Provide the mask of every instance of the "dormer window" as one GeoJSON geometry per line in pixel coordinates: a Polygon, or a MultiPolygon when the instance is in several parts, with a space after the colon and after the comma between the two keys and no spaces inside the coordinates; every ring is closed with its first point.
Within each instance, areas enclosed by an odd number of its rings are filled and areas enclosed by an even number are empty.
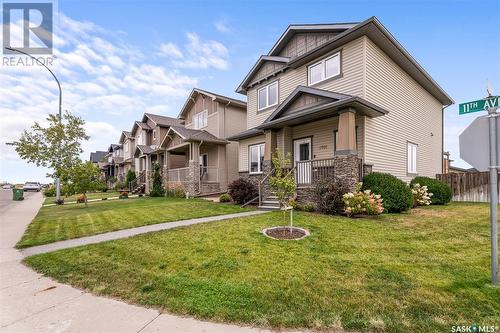
{"type": "Polygon", "coordinates": [[[261,110],[278,104],[278,81],[269,84],[263,87],[258,90],[258,110],[261,110]]]}
{"type": "Polygon", "coordinates": [[[340,52],[335,54],[309,66],[308,69],[308,81],[309,85],[312,85],[328,79],[336,76],[340,75],[340,52]]]}
{"type": "Polygon", "coordinates": [[[206,127],[207,127],[208,121],[208,111],[206,110],[203,111],[198,113],[193,116],[193,125],[194,129],[200,129],[206,127]]]}

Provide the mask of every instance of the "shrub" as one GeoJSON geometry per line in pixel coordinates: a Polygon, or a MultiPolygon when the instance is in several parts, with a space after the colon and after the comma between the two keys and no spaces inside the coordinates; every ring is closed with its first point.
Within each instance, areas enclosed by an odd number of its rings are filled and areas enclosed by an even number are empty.
{"type": "Polygon", "coordinates": [[[430,205],[431,203],[431,198],[434,194],[428,192],[427,186],[421,186],[421,185],[417,183],[410,187],[413,195],[413,207],[419,206],[430,205]]]}
{"type": "Polygon", "coordinates": [[[243,204],[257,197],[258,195],[258,190],[256,186],[252,182],[247,179],[239,178],[234,181],[228,186],[229,194],[234,201],[239,204],[243,204]]]}
{"type": "Polygon", "coordinates": [[[302,208],[305,212],[313,212],[315,210],[315,206],[314,205],[310,203],[306,203],[302,208]]]}
{"type": "Polygon", "coordinates": [[[79,203],[85,203],[85,196],[86,195],[82,194],[78,196],[76,202],[79,203]]]}
{"type": "Polygon", "coordinates": [[[153,167],[154,168],[153,175],[153,182],[152,189],[150,192],[150,196],[153,197],[161,197],[165,196],[165,189],[164,189],[162,184],[161,167],[159,163],[155,163],[153,167]]]}
{"type": "Polygon", "coordinates": [[[127,187],[129,186],[130,182],[136,179],[136,176],[134,171],[130,170],[128,170],[126,176],[125,182],[127,187]]]}
{"type": "Polygon", "coordinates": [[[121,191],[119,197],[119,199],[128,199],[128,191],[121,191]]]}
{"type": "Polygon", "coordinates": [[[127,188],[126,184],[123,182],[118,181],[114,183],[114,189],[118,190],[122,190],[127,188]]]}
{"type": "Polygon", "coordinates": [[[169,184],[166,189],[166,196],[170,197],[179,198],[185,198],[186,196],[185,190],[181,184],[169,184]]]}
{"type": "Polygon", "coordinates": [[[290,202],[290,206],[295,210],[303,210],[303,206],[299,204],[296,200],[291,200],[290,202]]]}
{"type": "Polygon", "coordinates": [[[392,175],[385,173],[372,172],[363,178],[362,190],[370,190],[375,194],[381,195],[384,200],[384,207],[386,212],[391,212],[398,213],[410,209],[413,204],[413,196],[411,190],[404,182],[392,175]]]}
{"type": "Polygon", "coordinates": [[[53,202],[57,205],[64,205],[64,199],[60,198],[62,199],[56,200],[53,202]]]}
{"type": "Polygon", "coordinates": [[[106,197],[102,197],[101,200],[104,200],[102,201],[109,199],[106,197]]]}
{"type": "Polygon", "coordinates": [[[219,201],[219,202],[224,203],[231,202],[231,196],[229,194],[225,193],[221,195],[220,194],[219,201]]]}
{"type": "Polygon", "coordinates": [[[334,214],[338,213],[343,210],[344,206],[343,197],[344,194],[349,192],[349,186],[343,182],[336,179],[325,179],[318,182],[315,188],[314,197],[316,205],[316,209],[320,212],[326,214],[334,214]]]}
{"type": "Polygon", "coordinates": [[[432,199],[432,203],[430,204],[437,205],[442,205],[446,204],[450,202],[452,198],[452,191],[450,187],[445,183],[433,178],[427,177],[415,177],[410,183],[410,187],[418,183],[422,186],[427,186],[428,191],[433,194],[432,199]]]}
{"type": "Polygon", "coordinates": [[[343,195],[343,199],[345,206],[345,211],[348,215],[353,216],[359,214],[377,215],[384,212],[383,200],[380,195],[376,195],[369,190],[363,191],[357,191],[354,193],[349,192],[343,195]]]}
{"type": "Polygon", "coordinates": [[[56,193],[56,189],[55,186],[51,186],[47,188],[43,191],[43,194],[47,197],[55,197],[56,193]]]}

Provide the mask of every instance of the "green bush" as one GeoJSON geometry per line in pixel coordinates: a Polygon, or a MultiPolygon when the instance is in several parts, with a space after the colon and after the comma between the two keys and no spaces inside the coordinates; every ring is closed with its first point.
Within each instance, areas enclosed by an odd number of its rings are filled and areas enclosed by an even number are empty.
{"type": "Polygon", "coordinates": [[[221,195],[220,194],[219,201],[219,202],[224,203],[231,202],[231,198],[229,194],[225,193],[221,195]]]}
{"type": "Polygon", "coordinates": [[[44,190],[43,193],[46,197],[55,197],[56,193],[56,189],[55,186],[50,186],[44,190]]]}
{"type": "Polygon", "coordinates": [[[130,182],[131,182],[136,179],[136,176],[134,171],[130,170],[128,170],[126,176],[125,182],[127,187],[129,186],[130,182]]]}
{"type": "Polygon", "coordinates": [[[169,184],[166,189],[166,195],[167,197],[180,198],[184,198],[186,197],[186,193],[183,186],[180,184],[169,184]]]}
{"type": "Polygon", "coordinates": [[[413,196],[411,190],[404,182],[392,175],[385,173],[372,172],[363,178],[362,190],[370,190],[374,193],[382,196],[385,212],[398,213],[410,209],[413,204],[413,196]]]}
{"type": "Polygon", "coordinates": [[[433,178],[427,177],[414,177],[410,183],[412,187],[416,184],[420,184],[422,186],[427,186],[428,192],[433,194],[431,198],[431,205],[442,205],[446,204],[450,202],[452,198],[452,191],[450,187],[445,183],[433,178]]]}
{"type": "Polygon", "coordinates": [[[250,180],[243,178],[239,178],[230,183],[228,187],[229,191],[228,190],[229,194],[234,201],[239,204],[244,204],[258,196],[258,188],[250,180]]]}
{"type": "Polygon", "coordinates": [[[310,203],[306,203],[302,208],[305,212],[313,212],[315,210],[315,206],[314,205],[310,203]]]}
{"type": "Polygon", "coordinates": [[[153,177],[153,182],[152,189],[150,192],[150,196],[153,197],[161,197],[165,196],[165,189],[163,188],[161,172],[161,167],[159,163],[155,163],[153,167],[154,168],[153,177]]]}
{"type": "Polygon", "coordinates": [[[337,179],[330,178],[321,180],[317,183],[314,189],[314,201],[316,204],[316,209],[320,212],[324,214],[337,214],[341,212],[344,208],[343,195],[349,192],[349,188],[347,184],[337,179]]]}

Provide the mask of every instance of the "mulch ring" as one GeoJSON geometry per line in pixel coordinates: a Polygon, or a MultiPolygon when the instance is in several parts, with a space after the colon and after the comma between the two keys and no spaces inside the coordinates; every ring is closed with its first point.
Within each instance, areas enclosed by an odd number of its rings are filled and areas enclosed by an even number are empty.
{"type": "Polygon", "coordinates": [[[308,231],[304,229],[295,227],[289,228],[291,227],[279,226],[281,227],[276,227],[264,229],[263,234],[268,237],[275,239],[288,240],[299,240],[304,238],[309,235],[308,231]]]}

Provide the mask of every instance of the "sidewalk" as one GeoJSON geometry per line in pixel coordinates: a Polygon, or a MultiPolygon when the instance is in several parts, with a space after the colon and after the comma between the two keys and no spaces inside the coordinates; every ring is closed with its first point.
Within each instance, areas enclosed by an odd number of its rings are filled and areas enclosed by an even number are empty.
{"type": "Polygon", "coordinates": [[[66,285],[58,283],[37,273],[21,264],[23,255],[13,247],[44,201],[40,193],[27,196],[26,200],[7,207],[0,217],[1,234],[0,239],[0,332],[100,332],[113,333],[142,332],[146,333],[157,332],[258,332],[270,332],[262,329],[214,323],[160,313],[156,310],[139,307],[108,298],[98,297],[66,285]]]}

